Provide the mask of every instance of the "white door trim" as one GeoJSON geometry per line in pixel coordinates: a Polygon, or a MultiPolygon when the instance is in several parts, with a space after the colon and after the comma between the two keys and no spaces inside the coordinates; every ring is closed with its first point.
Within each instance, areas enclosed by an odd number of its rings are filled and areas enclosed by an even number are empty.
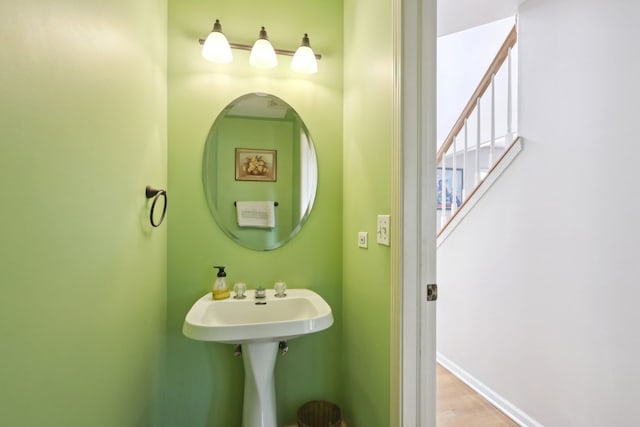
{"type": "Polygon", "coordinates": [[[399,255],[401,270],[399,309],[401,319],[400,392],[401,419],[400,427],[435,427],[435,302],[426,303],[426,284],[436,282],[436,212],[435,208],[436,166],[436,0],[399,0],[402,8],[400,31],[401,36],[400,63],[399,73],[401,101],[400,126],[401,131],[400,148],[399,186],[401,195],[400,207],[401,247],[399,255]]]}

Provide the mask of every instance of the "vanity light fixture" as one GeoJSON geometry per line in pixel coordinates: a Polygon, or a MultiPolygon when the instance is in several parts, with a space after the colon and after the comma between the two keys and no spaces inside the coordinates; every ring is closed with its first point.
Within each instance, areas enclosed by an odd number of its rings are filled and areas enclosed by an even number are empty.
{"type": "Polygon", "coordinates": [[[221,63],[228,63],[232,61],[231,48],[241,50],[250,51],[250,65],[261,69],[272,68],[277,66],[277,59],[276,54],[292,56],[291,69],[296,72],[308,74],[312,74],[317,72],[317,60],[321,59],[321,55],[314,53],[310,46],[308,35],[305,33],[299,48],[295,51],[274,48],[269,41],[267,35],[265,27],[261,27],[259,36],[253,46],[243,44],[228,42],[222,31],[220,21],[216,19],[213,29],[206,39],[199,39],[199,43],[203,45],[202,52],[202,56],[210,62],[221,63]]]}
{"type": "Polygon", "coordinates": [[[202,56],[210,62],[219,63],[230,63],[232,60],[232,55],[230,46],[228,41],[222,32],[222,28],[219,20],[216,19],[212,30],[203,43],[202,56]]]}

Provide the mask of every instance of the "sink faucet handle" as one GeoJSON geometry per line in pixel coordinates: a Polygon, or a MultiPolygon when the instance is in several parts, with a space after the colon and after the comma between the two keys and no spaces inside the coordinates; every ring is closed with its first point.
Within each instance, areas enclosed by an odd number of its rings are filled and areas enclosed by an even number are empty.
{"type": "Polygon", "coordinates": [[[277,281],[274,285],[275,292],[275,296],[280,298],[286,296],[286,288],[287,290],[286,283],[283,281],[277,281]]]}
{"type": "Polygon", "coordinates": [[[234,284],[235,299],[242,299],[246,297],[245,295],[246,289],[246,284],[242,282],[238,282],[234,284]]]}
{"type": "Polygon", "coordinates": [[[258,286],[255,291],[255,298],[265,298],[266,296],[266,291],[264,287],[260,286],[258,286]]]}

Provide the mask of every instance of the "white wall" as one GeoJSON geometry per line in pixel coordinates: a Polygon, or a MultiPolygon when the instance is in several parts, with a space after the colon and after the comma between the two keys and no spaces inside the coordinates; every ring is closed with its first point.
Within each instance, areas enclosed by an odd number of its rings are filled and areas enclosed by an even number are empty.
{"type": "Polygon", "coordinates": [[[476,27],[485,23],[501,19],[509,16],[513,16],[518,9],[518,5],[523,3],[527,0],[438,0],[437,10],[438,32],[438,36],[449,34],[471,28],[476,27]]]}
{"type": "Polygon", "coordinates": [[[520,9],[520,132],[525,142],[524,151],[438,250],[440,295],[438,311],[438,351],[545,426],[631,426],[640,418],[637,401],[640,391],[640,309],[640,263],[636,259],[640,251],[640,206],[635,189],[636,158],[640,155],[640,146],[634,136],[640,132],[638,113],[640,62],[640,2],[633,0],[530,0],[520,9]],[[465,259],[464,269],[456,269],[453,262],[465,259]]]}

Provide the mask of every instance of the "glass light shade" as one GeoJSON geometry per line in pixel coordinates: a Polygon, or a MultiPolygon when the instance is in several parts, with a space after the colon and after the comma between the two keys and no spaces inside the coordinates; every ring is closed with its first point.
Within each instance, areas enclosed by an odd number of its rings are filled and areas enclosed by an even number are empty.
{"type": "Polygon", "coordinates": [[[270,42],[268,41],[267,34],[264,27],[262,27],[258,37],[252,48],[249,61],[251,65],[257,68],[272,68],[278,65],[275,51],[270,42]]]}
{"type": "Polygon", "coordinates": [[[272,68],[277,66],[277,59],[276,54],[271,44],[268,40],[264,39],[257,39],[252,48],[249,61],[251,65],[257,68],[272,68]]]}
{"type": "Polygon", "coordinates": [[[291,69],[296,72],[308,74],[312,74],[317,73],[318,70],[316,57],[312,49],[308,46],[303,45],[298,48],[294,55],[291,65],[291,69]]]}
{"type": "Polygon", "coordinates": [[[208,61],[216,63],[230,63],[232,60],[232,55],[230,46],[226,38],[223,33],[217,31],[213,31],[207,36],[202,49],[202,56],[208,61]]]}

